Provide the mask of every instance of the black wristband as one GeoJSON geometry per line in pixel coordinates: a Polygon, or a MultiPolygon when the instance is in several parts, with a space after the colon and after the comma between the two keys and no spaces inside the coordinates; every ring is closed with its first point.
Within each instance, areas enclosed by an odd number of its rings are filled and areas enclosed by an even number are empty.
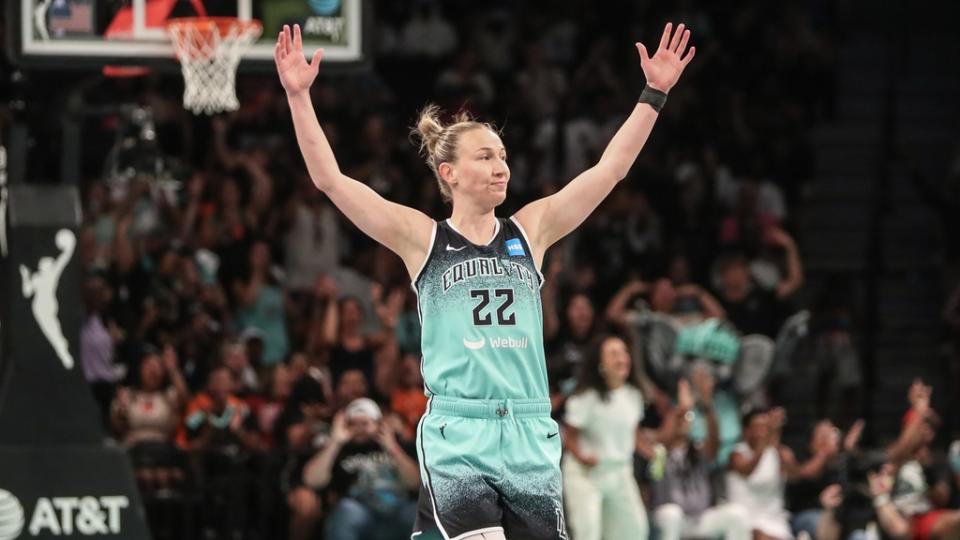
{"type": "Polygon", "coordinates": [[[638,102],[648,104],[658,113],[661,111],[667,100],[667,94],[663,92],[646,85],[639,98],[638,102]]]}

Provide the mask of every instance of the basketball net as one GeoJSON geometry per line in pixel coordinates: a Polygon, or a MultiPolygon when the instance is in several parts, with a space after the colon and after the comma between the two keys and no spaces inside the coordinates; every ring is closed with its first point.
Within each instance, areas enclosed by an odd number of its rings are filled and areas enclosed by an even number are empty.
{"type": "Polygon", "coordinates": [[[242,53],[261,35],[262,26],[259,21],[225,17],[197,17],[191,18],[170,19],[166,27],[176,54],[181,64],[185,85],[183,101],[184,107],[196,114],[204,113],[209,115],[220,112],[237,110],[239,106],[235,88],[236,73],[242,53]]]}

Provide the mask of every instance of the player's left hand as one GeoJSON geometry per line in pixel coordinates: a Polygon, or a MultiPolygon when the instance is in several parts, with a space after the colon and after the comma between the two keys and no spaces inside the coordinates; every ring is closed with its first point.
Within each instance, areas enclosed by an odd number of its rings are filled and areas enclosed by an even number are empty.
{"type": "Polygon", "coordinates": [[[637,41],[636,46],[640,56],[641,66],[649,86],[666,93],[674,86],[685,68],[695,55],[696,48],[692,46],[687,50],[690,33],[681,22],[673,32],[673,23],[667,23],[658,48],[653,56],[649,56],[646,47],[637,41]]]}

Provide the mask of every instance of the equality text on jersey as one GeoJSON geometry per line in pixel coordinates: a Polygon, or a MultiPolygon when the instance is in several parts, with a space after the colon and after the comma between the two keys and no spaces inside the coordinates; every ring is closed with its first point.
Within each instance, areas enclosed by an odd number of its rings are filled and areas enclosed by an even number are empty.
{"type": "Polygon", "coordinates": [[[495,276],[514,276],[531,290],[537,290],[536,275],[520,263],[507,260],[502,260],[496,257],[478,257],[457,263],[451,266],[442,274],[443,292],[445,293],[455,285],[480,277],[495,276]]]}

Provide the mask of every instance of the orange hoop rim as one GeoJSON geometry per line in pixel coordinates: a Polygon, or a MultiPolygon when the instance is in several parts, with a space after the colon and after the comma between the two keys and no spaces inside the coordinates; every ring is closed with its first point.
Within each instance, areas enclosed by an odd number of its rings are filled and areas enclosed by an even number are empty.
{"type": "Polygon", "coordinates": [[[150,67],[142,66],[107,65],[102,68],[102,72],[105,77],[121,79],[141,77],[150,74],[150,67]]]}
{"type": "Polygon", "coordinates": [[[239,26],[246,30],[255,28],[262,31],[262,24],[259,20],[253,19],[248,19],[244,20],[236,17],[185,17],[169,19],[165,26],[168,31],[192,28],[205,33],[216,29],[221,35],[226,33],[232,28],[239,26]]]}

